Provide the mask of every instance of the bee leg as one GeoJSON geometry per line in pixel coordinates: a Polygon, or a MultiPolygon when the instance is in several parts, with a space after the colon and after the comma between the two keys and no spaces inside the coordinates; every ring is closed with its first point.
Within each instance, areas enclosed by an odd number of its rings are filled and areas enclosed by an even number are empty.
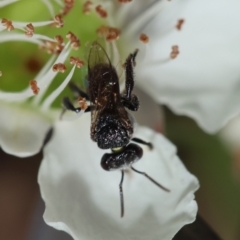
{"type": "Polygon", "coordinates": [[[137,143],[144,144],[142,145],[147,145],[151,151],[153,148],[153,147],[152,143],[144,141],[144,140],[137,138],[132,138],[131,141],[133,141],[137,143]]]}
{"type": "Polygon", "coordinates": [[[68,85],[71,90],[74,94],[76,98],[80,97],[84,98],[88,101],[89,101],[89,97],[88,94],[81,90],[74,82],[70,82],[69,85],[68,85]]]}
{"type": "Polygon", "coordinates": [[[134,73],[133,69],[136,64],[135,59],[137,55],[138,51],[138,49],[136,49],[134,53],[129,55],[124,65],[125,67],[125,79],[126,77],[125,86],[125,92],[121,97],[123,103],[125,107],[133,111],[137,111],[139,107],[139,101],[136,95],[132,94],[132,91],[134,87],[134,73]]]}
{"type": "Polygon", "coordinates": [[[125,107],[132,111],[137,111],[139,107],[139,102],[138,98],[135,94],[131,94],[131,96],[129,100],[124,93],[123,95],[122,93],[121,98],[121,102],[123,103],[124,107],[125,107]]]}
{"type": "Polygon", "coordinates": [[[64,114],[67,110],[73,111],[77,113],[79,113],[81,110],[81,108],[75,108],[68,97],[64,97],[62,101],[63,106],[64,108],[62,112],[61,113],[60,118],[61,120],[64,114]]]}
{"type": "Polygon", "coordinates": [[[122,185],[124,177],[124,170],[121,170],[122,176],[121,175],[121,180],[119,185],[120,199],[121,216],[122,218],[124,215],[124,199],[122,185]]]}

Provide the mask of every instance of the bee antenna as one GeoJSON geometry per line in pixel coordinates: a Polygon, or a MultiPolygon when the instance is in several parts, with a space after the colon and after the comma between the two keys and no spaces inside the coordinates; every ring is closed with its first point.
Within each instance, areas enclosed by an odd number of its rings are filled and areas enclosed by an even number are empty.
{"type": "Polygon", "coordinates": [[[125,216],[124,215],[124,201],[123,192],[122,185],[124,178],[124,170],[121,170],[122,176],[121,175],[121,180],[119,185],[120,195],[120,203],[121,213],[121,217],[125,216]]]}
{"type": "Polygon", "coordinates": [[[152,178],[146,173],[145,172],[141,172],[132,167],[131,168],[132,170],[138,173],[143,175],[156,185],[162,189],[167,192],[169,192],[171,191],[160,184],[152,178]]]}

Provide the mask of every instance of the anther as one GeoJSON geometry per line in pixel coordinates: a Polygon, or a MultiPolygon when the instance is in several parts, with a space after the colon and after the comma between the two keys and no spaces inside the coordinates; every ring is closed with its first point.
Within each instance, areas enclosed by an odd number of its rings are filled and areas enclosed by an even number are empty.
{"type": "Polygon", "coordinates": [[[105,26],[104,25],[102,26],[98,29],[97,30],[97,34],[101,37],[105,37],[105,38],[108,42],[113,41],[118,39],[120,35],[120,30],[116,28],[105,26]]]}
{"type": "Polygon", "coordinates": [[[146,43],[150,42],[149,41],[149,37],[145,34],[141,34],[139,38],[141,42],[146,43]]]}
{"type": "Polygon", "coordinates": [[[90,1],[86,1],[83,5],[83,13],[85,14],[89,14],[91,11],[93,7],[93,3],[90,1]]]}
{"type": "Polygon", "coordinates": [[[46,51],[50,54],[58,54],[56,55],[60,54],[64,47],[64,41],[62,36],[58,35],[54,38],[56,41],[57,42],[53,41],[44,41],[44,44],[40,45],[40,49],[42,49],[46,51]]]}
{"type": "Polygon", "coordinates": [[[54,64],[52,68],[53,71],[55,72],[59,72],[64,73],[65,72],[67,68],[66,67],[63,63],[56,63],[58,64],[54,64]]]}
{"type": "Polygon", "coordinates": [[[175,46],[172,46],[172,53],[171,51],[170,56],[173,60],[174,59],[179,55],[179,47],[177,45],[173,45],[175,46]]]}
{"type": "Polygon", "coordinates": [[[31,23],[26,25],[26,30],[25,35],[28,37],[32,37],[34,32],[34,27],[31,23]]]}
{"type": "Polygon", "coordinates": [[[182,26],[185,21],[184,19],[179,19],[176,25],[176,29],[179,30],[183,29],[182,28],[182,26]]]}
{"type": "Polygon", "coordinates": [[[88,107],[88,105],[86,101],[86,98],[80,97],[79,96],[78,101],[79,105],[81,109],[85,111],[88,107]]]}
{"type": "Polygon", "coordinates": [[[30,84],[31,89],[36,96],[39,92],[40,90],[40,89],[37,85],[37,81],[35,80],[30,80],[29,84],[30,84]]]}
{"type": "Polygon", "coordinates": [[[106,9],[105,11],[101,5],[97,5],[95,9],[98,15],[102,18],[106,18],[107,16],[108,15],[106,9]]]}
{"type": "Polygon", "coordinates": [[[67,36],[66,34],[67,40],[68,38],[71,43],[71,47],[75,50],[79,50],[78,49],[80,45],[80,40],[76,37],[77,36],[72,33],[72,32],[68,32],[67,36]]]}
{"type": "Polygon", "coordinates": [[[76,57],[71,56],[70,59],[70,64],[76,65],[76,67],[80,68],[84,65],[84,61],[83,61],[76,57]]]}
{"type": "Polygon", "coordinates": [[[63,19],[61,14],[59,14],[55,16],[54,19],[54,25],[58,28],[63,27],[64,24],[63,19]]]}
{"type": "Polygon", "coordinates": [[[3,18],[1,22],[3,26],[5,26],[7,30],[7,31],[11,31],[14,30],[14,25],[13,27],[12,21],[8,20],[4,18],[3,18]]]}
{"type": "Polygon", "coordinates": [[[74,0],[64,0],[64,8],[61,10],[61,14],[59,15],[63,16],[67,15],[73,7],[75,2],[74,0]]]}

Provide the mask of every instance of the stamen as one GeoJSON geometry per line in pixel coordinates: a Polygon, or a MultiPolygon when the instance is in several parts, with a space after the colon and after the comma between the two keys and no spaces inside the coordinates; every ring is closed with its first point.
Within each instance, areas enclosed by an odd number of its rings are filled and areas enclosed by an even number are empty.
{"type": "Polygon", "coordinates": [[[103,25],[102,27],[101,25],[101,27],[97,29],[97,33],[99,37],[103,37],[109,42],[117,40],[119,37],[121,32],[120,30],[116,28],[103,25]]]}
{"type": "Polygon", "coordinates": [[[57,63],[53,65],[52,70],[55,72],[59,72],[64,73],[65,72],[67,68],[66,67],[63,63],[57,63]]]}
{"type": "Polygon", "coordinates": [[[3,7],[18,1],[20,0],[3,0],[1,1],[0,2],[0,7],[3,7]]]}
{"type": "MultiPolygon", "coordinates": [[[[38,76],[34,78],[37,82],[40,89],[42,89],[38,95],[39,96],[43,96],[43,95],[51,83],[57,73],[53,72],[49,65],[47,70],[44,66],[43,70],[38,74],[38,76]]],[[[28,88],[20,92],[8,92],[0,91],[0,100],[3,100],[11,102],[17,102],[24,101],[28,98],[34,95],[31,89],[28,86],[28,88]]],[[[69,54],[70,52],[69,43],[68,43],[56,60],[55,63],[58,62],[64,62],[69,54]]],[[[48,66],[50,61],[51,64],[54,58],[51,58],[47,64],[48,66]]],[[[29,38],[27,38],[23,35],[24,38],[29,40],[29,38]]],[[[2,41],[2,37],[1,35],[0,41],[2,41]]]]}
{"type": "Polygon", "coordinates": [[[91,11],[93,7],[93,3],[90,1],[86,1],[83,5],[83,13],[85,14],[89,14],[91,11]]]}
{"type": "Polygon", "coordinates": [[[50,54],[54,54],[59,55],[63,49],[65,44],[64,45],[64,40],[62,36],[58,35],[53,39],[56,41],[44,41],[44,43],[39,46],[39,47],[45,51],[50,54]]]}
{"type": "Polygon", "coordinates": [[[149,37],[145,34],[141,34],[139,38],[141,42],[146,43],[150,42],[149,41],[149,37]]]}
{"type": "Polygon", "coordinates": [[[71,56],[70,59],[70,64],[72,64],[76,65],[77,68],[81,68],[84,64],[84,61],[83,61],[76,57],[71,56]]]}
{"type": "Polygon", "coordinates": [[[86,101],[86,98],[79,97],[78,100],[79,106],[81,109],[81,110],[85,111],[88,107],[88,105],[86,101]]]}
{"type": "Polygon", "coordinates": [[[31,80],[29,83],[32,90],[35,95],[37,95],[39,93],[40,89],[37,85],[37,81],[35,80],[31,80]]]}
{"type": "Polygon", "coordinates": [[[173,45],[175,46],[172,46],[172,52],[170,54],[171,59],[175,59],[179,54],[179,47],[177,45],[173,45]]]}
{"type": "MultiPolygon", "coordinates": [[[[54,23],[53,19],[52,21],[47,21],[35,22],[31,22],[31,24],[35,27],[40,27],[49,25],[54,23]]],[[[14,24],[15,28],[21,29],[25,27],[26,27],[27,24],[29,24],[29,22],[17,22],[13,21],[13,26],[14,24]]]]}
{"type": "Polygon", "coordinates": [[[80,46],[80,41],[77,37],[77,36],[73,34],[73,33],[69,31],[67,35],[66,34],[67,40],[68,38],[71,44],[71,46],[74,50],[78,50],[80,46]]]}
{"type": "Polygon", "coordinates": [[[52,18],[53,18],[55,14],[54,13],[54,9],[50,1],[48,0],[41,0],[46,6],[48,9],[52,18]]]}
{"type": "Polygon", "coordinates": [[[26,30],[25,35],[28,37],[32,37],[34,32],[34,27],[31,23],[26,25],[26,30]]]}
{"type": "Polygon", "coordinates": [[[48,96],[43,103],[41,107],[42,110],[47,110],[51,105],[54,101],[65,88],[67,86],[71,79],[73,75],[74,71],[76,67],[76,65],[74,65],[72,69],[66,78],[59,87],[48,96]]]}
{"type": "Polygon", "coordinates": [[[57,27],[58,28],[59,28],[63,27],[64,23],[63,20],[62,15],[59,14],[55,16],[54,19],[54,24],[53,25],[57,27]]]}
{"type": "Polygon", "coordinates": [[[12,21],[8,20],[5,18],[4,17],[1,21],[2,24],[5,28],[6,26],[7,31],[11,31],[14,30],[14,25],[13,27],[12,21]]]}
{"type": "Polygon", "coordinates": [[[2,42],[19,41],[24,41],[33,43],[38,44],[38,45],[43,44],[43,40],[42,42],[41,39],[52,39],[50,38],[49,38],[43,35],[35,34],[34,34],[32,38],[26,38],[26,36],[22,34],[14,33],[2,33],[0,39],[0,43],[2,42]]]}
{"type": "Polygon", "coordinates": [[[100,5],[97,5],[95,9],[98,15],[102,18],[106,18],[108,15],[107,11],[103,9],[104,8],[100,5]]]}
{"type": "Polygon", "coordinates": [[[176,25],[176,29],[180,31],[182,28],[182,26],[185,21],[184,19],[179,19],[176,25]]]}
{"type": "Polygon", "coordinates": [[[75,2],[73,1],[75,0],[64,0],[64,7],[61,11],[61,15],[63,16],[68,14],[73,7],[75,2]]]}
{"type": "MultiPolygon", "coordinates": [[[[41,84],[41,91],[40,92],[33,100],[33,105],[35,105],[35,106],[39,104],[45,93],[46,92],[55,76],[56,76],[57,72],[53,72],[52,69],[52,64],[54,60],[55,57],[53,56],[44,67],[40,72],[36,78],[35,78],[36,80],[39,79],[38,84],[39,85],[41,84]]],[[[66,45],[55,61],[53,65],[57,63],[58,62],[65,62],[66,59],[70,52],[69,43],[66,44],[66,45]]]]}

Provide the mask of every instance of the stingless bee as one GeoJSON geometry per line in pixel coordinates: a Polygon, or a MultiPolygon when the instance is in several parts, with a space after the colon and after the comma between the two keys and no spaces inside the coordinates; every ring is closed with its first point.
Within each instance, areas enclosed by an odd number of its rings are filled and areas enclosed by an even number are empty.
{"type": "MultiPolygon", "coordinates": [[[[124,202],[122,185],[124,177],[124,170],[130,168],[134,171],[143,175],[163,190],[169,192],[169,189],[164,187],[149,176],[144,172],[140,172],[131,166],[143,156],[143,150],[138,144],[142,144],[146,145],[151,149],[153,148],[152,144],[144,141],[138,138],[133,138],[134,127],[133,119],[126,109],[133,111],[137,111],[139,107],[139,101],[136,95],[132,93],[134,86],[134,72],[135,60],[138,50],[128,56],[124,64],[125,70],[125,91],[121,95],[119,85],[119,79],[115,68],[112,64],[104,48],[95,40],[91,46],[88,58],[88,73],[87,77],[88,85],[86,94],[73,83],[70,83],[71,90],[79,96],[91,102],[91,105],[86,108],[85,112],[91,112],[91,139],[97,143],[99,148],[104,149],[111,149],[111,153],[106,153],[102,156],[101,163],[102,168],[108,171],[117,170],[121,170],[121,180],[119,185],[121,210],[121,218],[124,214],[124,202]],[[137,144],[130,142],[136,142],[137,144]]],[[[65,97],[63,100],[63,104],[66,109],[78,113],[84,109],[74,107],[69,98],[65,97]]]]}

